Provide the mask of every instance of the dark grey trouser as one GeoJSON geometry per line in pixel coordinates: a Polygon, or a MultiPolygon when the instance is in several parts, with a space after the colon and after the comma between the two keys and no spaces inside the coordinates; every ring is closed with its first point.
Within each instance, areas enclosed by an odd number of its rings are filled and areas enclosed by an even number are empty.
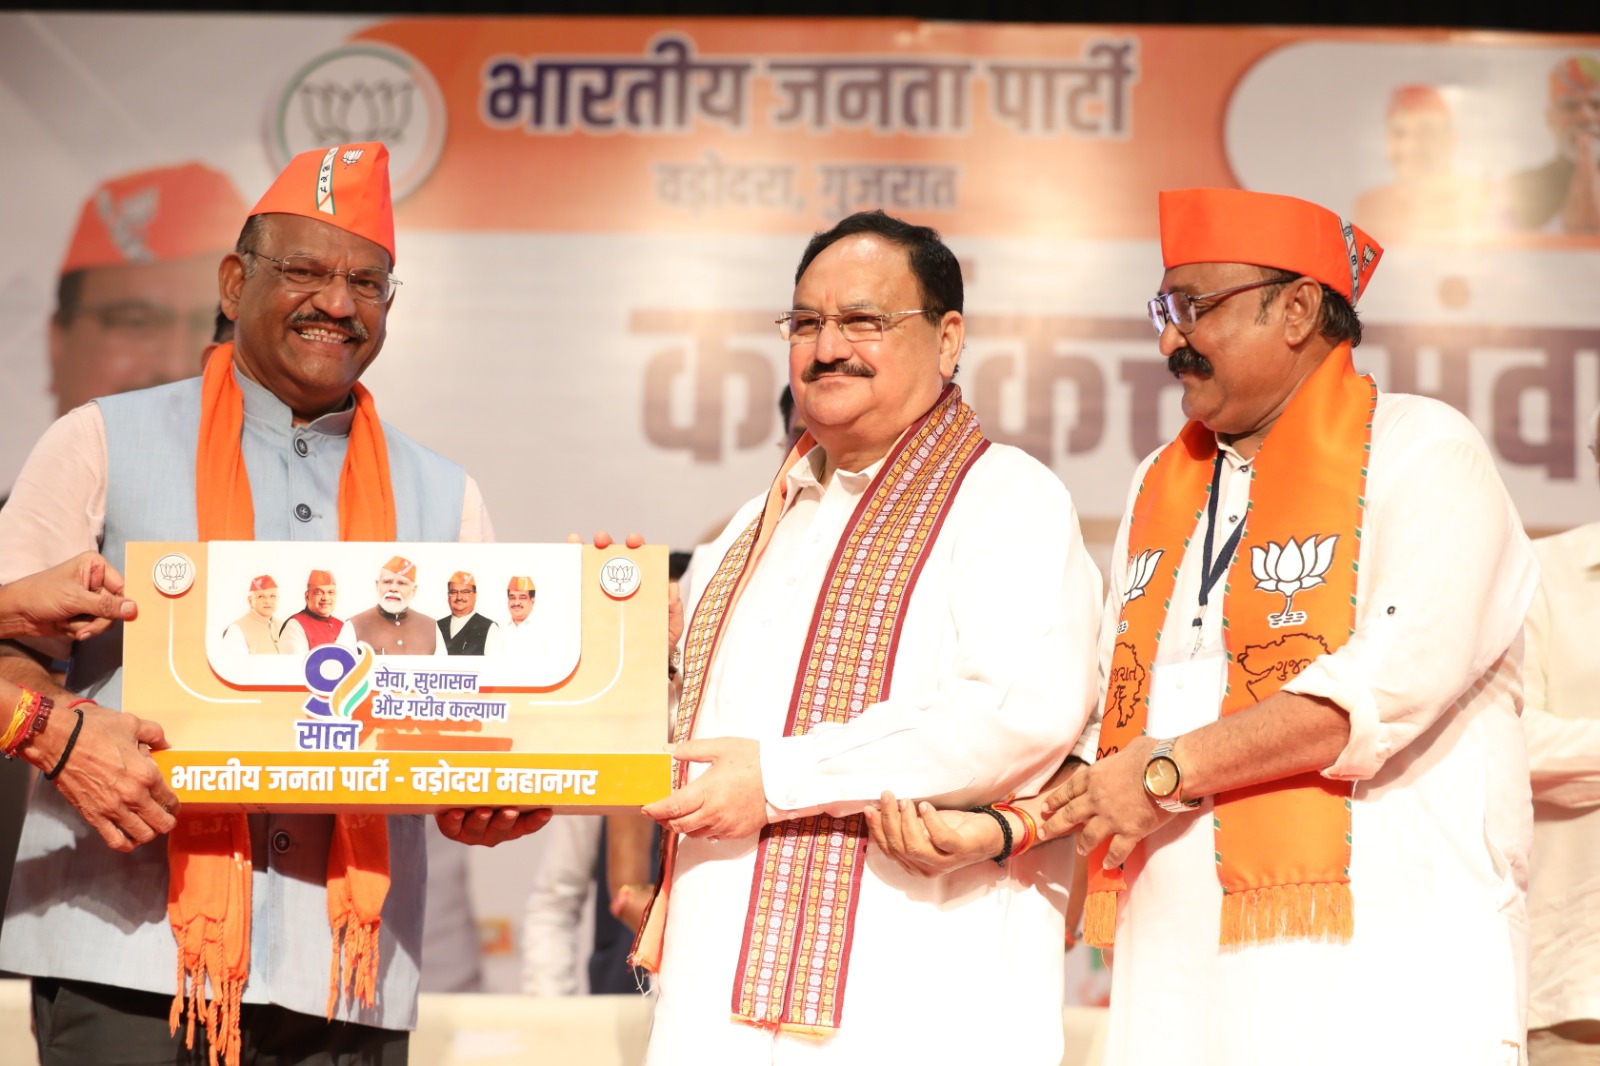
{"type": "MultiPolygon", "coordinates": [[[[204,1030],[197,1030],[194,1050],[184,1048],[184,1025],[174,1037],[169,1031],[170,996],[83,982],[35,978],[32,982],[33,1016],[41,1066],[207,1066],[204,1030]]],[[[246,1004],[243,1008],[241,1066],[407,1066],[409,1034],[309,1016],[275,1006],[246,1004]]]]}

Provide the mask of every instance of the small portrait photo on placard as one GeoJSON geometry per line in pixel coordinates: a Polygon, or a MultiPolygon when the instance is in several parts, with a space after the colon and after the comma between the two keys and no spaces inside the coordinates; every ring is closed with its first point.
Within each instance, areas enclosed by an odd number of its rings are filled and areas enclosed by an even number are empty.
{"type": "Polygon", "coordinates": [[[214,672],[232,686],[301,686],[308,654],[323,645],[370,646],[375,657],[424,656],[443,660],[441,667],[474,670],[477,685],[543,689],[558,685],[576,670],[581,652],[581,547],[576,545],[326,542],[218,542],[207,545],[206,656],[214,672]]]}

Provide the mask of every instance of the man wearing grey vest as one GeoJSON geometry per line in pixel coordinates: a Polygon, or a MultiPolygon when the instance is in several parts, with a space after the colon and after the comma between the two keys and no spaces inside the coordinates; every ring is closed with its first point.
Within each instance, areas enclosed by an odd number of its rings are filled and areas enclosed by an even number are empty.
{"type": "MultiPolygon", "coordinates": [[[[123,566],[128,541],[393,539],[404,541],[478,541],[492,536],[479,489],[461,468],[378,421],[374,400],[357,381],[381,349],[397,281],[386,148],[372,143],[343,145],[296,156],[254,210],[219,270],[220,301],[237,334],[208,361],[205,377],[95,401],[67,414],[50,428],[33,451],[0,518],[0,582],[97,547],[115,567],[123,566]]],[[[0,676],[67,703],[82,696],[83,727],[63,777],[34,786],[0,943],[0,968],[32,976],[34,1021],[42,1064],[184,1061],[185,1026],[168,1022],[181,972],[204,993],[212,963],[195,973],[186,905],[192,891],[211,889],[191,874],[175,883],[169,919],[169,851],[183,857],[200,830],[188,815],[172,820],[173,800],[144,816],[123,814],[102,841],[88,823],[96,795],[152,790],[160,782],[136,741],[160,742],[160,733],[115,726],[121,695],[121,626],[75,645],[65,689],[55,686],[37,660],[13,645],[0,652],[0,676]]],[[[206,1044],[226,1062],[403,1064],[416,1016],[424,899],[424,821],[414,815],[372,820],[361,831],[387,837],[381,922],[371,923],[379,956],[375,997],[347,994],[328,974],[337,950],[330,925],[330,875],[338,855],[345,875],[367,867],[337,848],[332,815],[249,815],[247,903],[208,897],[222,941],[241,937],[249,953],[227,976],[243,993],[188,1018],[198,1055],[206,1044]]],[[[479,809],[438,815],[445,836],[490,845],[537,830],[549,813],[479,809]]]]}

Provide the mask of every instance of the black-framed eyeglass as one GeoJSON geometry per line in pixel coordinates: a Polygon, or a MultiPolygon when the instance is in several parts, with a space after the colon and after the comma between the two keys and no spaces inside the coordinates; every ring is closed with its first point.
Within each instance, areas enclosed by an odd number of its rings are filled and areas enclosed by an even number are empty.
{"type": "Polygon", "coordinates": [[[1281,284],[1294,280],[1294,276],[1281,276],[1261,280],[1212,292],[1192,295],[1178,290],[1157,295],[1148,301],[1147,307],[1150,320],[1157,333],[1163,332],[1168,321],[1181,332],[1186,334],[1193,330],[1200,316],[1231,295],[1270,285],[1281,284]],[[1201,309],[1196,305],[1208,302],[1212,305],[1201,309]]]}
{"type": "Polygon", "coordinates": [[[254,250],[248,250],[244,253],[273,263],[286,289],[291,292],[306,294],[320,292],[337,276],[343,276],[353,297],[371,303],[385,303],[392,297],[395,286],[402,284],[401,280],[384,270],[377,268],[331,269],[312,257],[296,255],[279,258],[269,256],[254,250]]]}
{"type": "Polygon", "coordinates": [[[864,342],[880,340],[887,329],[906,317],[927,313],[923,308],[884,313],[857,311],[829,314],[800,310],[790,310],[775,320],[781,337],[793,345],[812,343],[818,340],[828,320],[835,321],[841,333],[848,342],[864,342]]]}

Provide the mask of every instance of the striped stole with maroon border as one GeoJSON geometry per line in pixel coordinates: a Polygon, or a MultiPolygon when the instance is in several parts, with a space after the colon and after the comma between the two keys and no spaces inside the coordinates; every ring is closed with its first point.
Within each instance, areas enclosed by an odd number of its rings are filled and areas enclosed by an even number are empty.
{"type": "MultiPolygon", "coordinates": [[[[847,722],[889,695],[895,651],[916,581],[964,477],[989,444],[956,385],[948,386],[932,409],[901,436],[855,510],[832,559],[829,576],[815,608],[806,653],[797,676],[784,735],[803,735],[819,724],[847,722]]],[[[839,1027],[866,843],[864,816],[837,818],[825,814],[771,824],[762,831],[732,1002],[734,1018],[756,1026],[824,1035],[839,1027]]],[[[689,739],[725,619],[782,511],[782,485],[795,453],[769,494],[767,507],[731,547],[697,607],[686,642],[685,679],[673,740],[689,739]]],[[[636,955],[643,961],[658,955],[661,915],[652,914],[636,955]]],[[[678,787],[686,780],[686,766],[677,765],[678,787]]]]}

